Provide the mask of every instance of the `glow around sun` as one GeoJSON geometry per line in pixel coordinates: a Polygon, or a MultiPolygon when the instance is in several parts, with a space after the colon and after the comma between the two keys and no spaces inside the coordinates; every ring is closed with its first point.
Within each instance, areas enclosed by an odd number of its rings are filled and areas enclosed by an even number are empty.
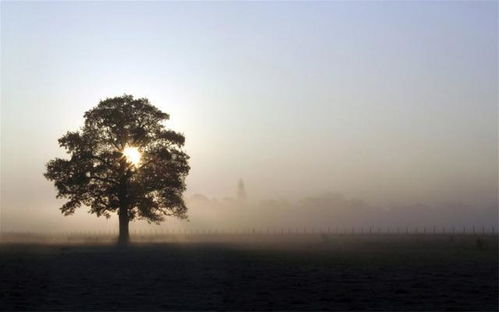
{"type": "Polygon", "coordinates": [[[140,164],[141,158],[141,154],[138,148],[131,146],[126,146],[123,151],[123,154],[128,162],[135,166],[137,166],[140,164]]]}

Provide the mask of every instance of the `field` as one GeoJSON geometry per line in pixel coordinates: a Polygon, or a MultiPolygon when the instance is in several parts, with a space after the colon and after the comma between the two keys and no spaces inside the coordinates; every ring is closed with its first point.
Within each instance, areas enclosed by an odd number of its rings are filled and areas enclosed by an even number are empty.
{"type": "Polygon", "coordinates": [[[0,246],[0,309],[7,310],[385,310],[439,310],[498,311],[498,243],[496,235],[341,235],[309,234],[305,235],[256,235],[197,237],[180,237],[159,242],[136,242],[127,248],[121,248],[105,241],[79,242],[3,242],[0,246]]]}

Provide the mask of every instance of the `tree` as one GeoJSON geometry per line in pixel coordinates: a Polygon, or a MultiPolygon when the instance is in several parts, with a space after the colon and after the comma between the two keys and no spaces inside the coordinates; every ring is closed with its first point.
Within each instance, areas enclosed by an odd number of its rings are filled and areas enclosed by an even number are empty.
{"type": "Polygon", "coordinates": [[[79,131],[68,132],[58,140],[60,146],[65,148],[70,157],[66,159],[57,158],[49,161],[44,176],[49,180],[53,181],[58,192],[57,198],[67,198],[67,202],[59,209],[66,216],[74,213],[75,209],[84,205],[90,208],[89,212],[108,218],[116,211],[119,217],[119,242],[126,244],[129,239],[129,220],[144,219],[151,223],[158,223],[164,220],[165,216],[172,216],[185,219],[187,210],[181,194],[185,189],[185,179],[190,169],[188,162],[189,157],[182,149],[185,139],[183,135],[164,127],[163,122],[169,119],[169,115],[150,104],[146,98],[135,99],[130,94],[121,97],[109,98],[100,102],[97,106],[84,114],[85,124],[79,131]]]}

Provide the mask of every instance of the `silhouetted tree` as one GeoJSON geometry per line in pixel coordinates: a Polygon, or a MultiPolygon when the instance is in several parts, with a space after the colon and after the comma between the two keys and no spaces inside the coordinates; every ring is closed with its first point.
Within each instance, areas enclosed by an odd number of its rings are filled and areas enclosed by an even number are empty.
{"type": "Polygon", "coordinates": [[[100,102],[97,106],[84,114],[85,122],[80,131],[68,132],[58,140],[61,147],[65,148],[71,158],[65,159],[57,158],[48,162],[45,177],[54,182],[58,192],[57,197],[69,199],[60,209],[64,215],[72,215],[75,209],[83,205],[90,207],[90,213],[109,218],[112,213],[117,212],[119,217],[119,242],[127,243],[129,239],[129,220],[142,219],[156,223],[163,221],[165,216],[173,216],[185,219],[187,210],[181,194],[185,189],[185,178],[189,171],[188,155],[181,150],[185,140],[183,135],[165,128],[163,122],[169,119],[169,115],[156,108],[145,98],[135,99],[130,94],[121,97],[109,98],[100,102]]]}

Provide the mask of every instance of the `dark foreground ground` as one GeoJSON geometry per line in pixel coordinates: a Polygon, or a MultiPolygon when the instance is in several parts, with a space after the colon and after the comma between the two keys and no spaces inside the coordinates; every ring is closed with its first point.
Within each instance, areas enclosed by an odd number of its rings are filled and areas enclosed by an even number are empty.
{"type": "Polygon", "coordinates": [[[5,243],[0,245],[0,309],[7,310],[385,310],[435,310],[498,311],[498,253],[496,236],[453,236],[447,235],[425,236],[310,235],[301,237],[292,236],[277,238],[256,237],[250,240],[213,242],[190,241],[165,243],[135,244],[125,249],[103,244],[86,245],[66,244],[21,244],[5,243]]]}

